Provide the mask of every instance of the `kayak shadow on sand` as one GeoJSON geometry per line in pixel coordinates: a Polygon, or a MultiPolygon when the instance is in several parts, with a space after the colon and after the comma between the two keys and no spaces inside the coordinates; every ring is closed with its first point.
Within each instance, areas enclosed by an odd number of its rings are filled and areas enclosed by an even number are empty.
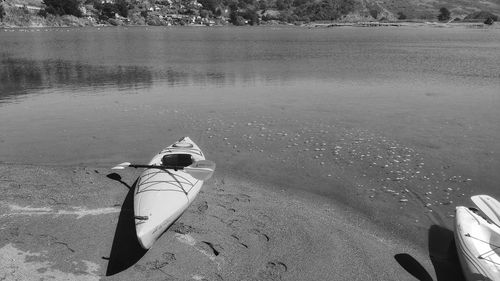
{"type": "Polygon", "coordinates": [[[122,205],[112,245],[106,272],[106,276],[110,276],[121,272],[132,266],[143,257],[147,251],[142,248],[137,240],[135,230],[135,226],[133,210],[133,200],[135,187],[137,179],[131,187],[126,183],[122,181],[121,176],[115,173],[107,175],[108,178],[115,180],[125,185],[129,190],[125,199],[122,205]]]}
{"type": "Polygon", "coordinates": [[[396,260],[404,269],[418,280],[421,281],[433,281],[432,277],[430,275],[424,267],[415,259],[410,255],[405,253],[400,253],[402,254],[396,254],[394,257],[396,260]]]}
{"type": "MultiPolygon", "coordinates": [[[[453,232],[443,227],[436,225],[432,225],[428,233],[428,246],[429,256],[435,271],[437,281],[445,281],[449,280],[464,281],[455,245],[453,232]]],[[[418,280],[423,281],[433,281],[432,277],[420,263],[410,255],[406,253],[402,253],[394,256],[396,260],[404,269],[418,280]]]]}
{"type": "Polygon", "coordinates": [[[453,231],[438,225],[432,225],[429,230],[428,237],[428,249],[430,258],[435,270],[438,281],[448,280],[465,281],[458,257],[453,231]]]}

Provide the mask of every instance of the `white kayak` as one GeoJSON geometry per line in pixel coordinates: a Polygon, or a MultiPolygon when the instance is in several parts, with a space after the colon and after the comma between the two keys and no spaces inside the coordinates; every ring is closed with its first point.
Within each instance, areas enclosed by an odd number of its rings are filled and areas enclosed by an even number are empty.
{"type": "Polygon", "coordinates": [[[191,174],[182,169],[205,158],[200,148],[189,137],[185,137],[164,149],[151,160],[149,165],[156,166],[160,166],[164,165],[182,167],[178,170],[149,167],[142,172],[137,182],[134,197],[134,214],[137,238],[139,242],[144,249],[149,249],[153,244],[168,227],[178,219],[194,200],[203,185],[203,180],[197,179],[191,174]]]}
{"type": "Polygon", "coordinates": [[[455,230],[455,241],[459,258],[466,280],[470,281],[475,280],[500,280],[500,226],[495,223],[500,214],[500,203],[491,197],[486,195],[472,196],[473,203],[474,201],[480,210],[461,206],[456,207],[455,230]]]}

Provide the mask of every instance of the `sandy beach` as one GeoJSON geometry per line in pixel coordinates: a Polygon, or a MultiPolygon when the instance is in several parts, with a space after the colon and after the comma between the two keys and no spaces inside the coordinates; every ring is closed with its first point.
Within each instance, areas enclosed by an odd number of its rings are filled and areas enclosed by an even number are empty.
{"type": "Polygon", "coordinates": [[[305,198],[296,193],[270,189],[257,183],[234,179],[220,172],[206,183],[195,201],[177,222],[147,252],[141,249],[135,237],[131,188],[140,172],[132,169],[115,173],[111,170],[101,168],[11,165],[0,165],[0,189],[3,195],[0,204],[0,231],[2,239],[0,246],[0,277],[6,280],[416,280],[458,280],[456,264],[447,246],[450,233],[437,227],[429,231],[430,248],[423,248],[376,226],[360,214],[334,205],[321,198],[305,198]]]}

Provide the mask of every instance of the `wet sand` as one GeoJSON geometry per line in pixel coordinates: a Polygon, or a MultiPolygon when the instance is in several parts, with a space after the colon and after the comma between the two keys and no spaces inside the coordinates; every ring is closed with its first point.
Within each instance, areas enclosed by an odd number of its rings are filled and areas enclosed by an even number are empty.
{"type": "Polygon", "coordinates": [[[231,177],[221,171],[206,183],[195,201],[177,222],[146,252],[136,242],[133,220],[133,205],[131,189],[140,171],[131,169],[117,173],[105,168],[10,165],[0,165],[0,189],[3,195],[0,204],[0,277],[6,280],[146,280],[416,280],[459,280],[457,264],[450,249],[450,231],[437,226],[430,227],[428,234],[429,247],[422,247],[375,225],[361,214],[353,211],[348,207],[335,205],[321,197],[305,197],[301,194],[231,177]]]}

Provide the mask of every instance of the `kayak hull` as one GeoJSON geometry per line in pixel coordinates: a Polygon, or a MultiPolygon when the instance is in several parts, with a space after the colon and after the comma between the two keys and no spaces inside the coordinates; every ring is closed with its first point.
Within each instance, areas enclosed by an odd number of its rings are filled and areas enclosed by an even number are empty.
{"type": "MultiPolygon", "coordinates": [[[[181,170],[168,170],[153,168],[148,168],[143,171],[138,179],[134,193],[134,215],[137,238],[141,246],[145,249],[149,249],[168,227],[175,222],[190,205],[193,201],[203,185],[203,181],[198,180],[181,170]]],[[[149,165],[161,165],[162,158],[166,155],[177,154],[189,154],[194,161],[205,160],[205,157],[199,147],[190,138],[186,137],[164,149],[159,153],[150,161],[149,165]]]]}
{"type": "Polygon", "coordinates": [[[455,225],[455,241],[458,255],[465,278],[469,281],[484,280],[500,280],[500,228],[486,220],[476,209],[459,206],[456,208],[455,225]]]}

